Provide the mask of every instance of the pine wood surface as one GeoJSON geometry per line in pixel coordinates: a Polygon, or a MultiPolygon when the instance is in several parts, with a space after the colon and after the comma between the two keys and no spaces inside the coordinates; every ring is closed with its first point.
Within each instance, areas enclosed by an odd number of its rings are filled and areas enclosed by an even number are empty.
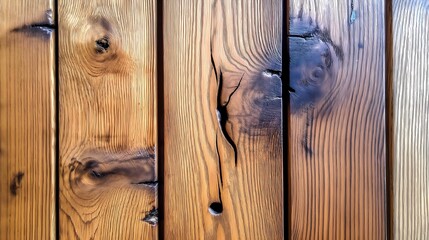
{"type": "Polygon", "coordinates": [[[291,0],[290,5],[289,41],[290,53],[290,124],[289,129],[290,173],[290,223],[289,227],[291,239],[386,239],[386,171],[385,76],[385,8],[384,1],[376,0],[351,1],[335,0],[291,0]]]}
{"type": "Polygon", "coordinates": [[[59,23],[60,139],[60,239],[157,239],[158,229],[154,215],[157,208],[157,179],[155,150],[156,132],[156,54],[156,1],[151,0],[137,1],[114,0],[82,1],[71,1],[59,0],[59,23]]]}
{"type": "Polygon", "coordinates": [[[429,20],[429,6],[427,1],[421,0],[411,0],[401,1],[393,1],[392,16],[391,37],[393,58],[391,72],[393,76],[389,80],[392,85],[393,94],[392,117],[392,130],[390,135],[392,156],[392,180],[393,184],[391,214],[392,239],[429,239],[429,165],[428,161],[429,157],[428,145],[429,125],[428,119],[429,109],[429,86],[427,81],[429,62],[429,32],[426,24],[429,20]]]}
{"type": "Polygon", "coordinates": [[[22,1],[1,1],[0,6],[0,177],[0,239],[55,239],[55,200],[54,196],[55,136],[55,107],[54,103],[55,85],[54,32],[52,26],[53,18],[52,14],[53,2],[46,0],[26,0],[22,1]]]}
{"type": "Polygon", "coordinates": [[[281,91],[282,37],[282,1],[164,1],[164,46],[165,126],[164,130],[165,158],[164,187],[165,203],[165,239],[282,239],[284,235],[283,220],[283,173],[281,123],[282,95],[281,91]]]}

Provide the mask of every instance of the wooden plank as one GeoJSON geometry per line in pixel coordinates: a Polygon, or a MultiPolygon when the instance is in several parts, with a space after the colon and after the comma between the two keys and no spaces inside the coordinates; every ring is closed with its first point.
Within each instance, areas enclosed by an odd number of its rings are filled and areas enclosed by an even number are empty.
{"type": "Polygon", "coordinates": [[[54,45],[52,13],[53,2],[48,0],[28,0],[24,1],[2,1],[0,5],[0,175],[2,179],[0,183],[0,239],[55,239],[55,197],[54,192],[55,146],[55,113],[54,96],[55,90],[54,63],[54,45]]]}
{"type": "Polygon", "coordinates": [[[292,93],[290,99],[290,135],[289,140],[290,162],[290,190],[291,202],[290,229],[291,239],[386,239],[386,199],[385,80],[385,6],[382,0],[345,1],[341,0],[291,0],[290,5],[290,30],[289,34],[290,56],[290,85],[292,93]]]}
{"type": "Polygon", "coordinates": [[[393,93],[392,131],[391,135],[392,143],[391,147],[392,153],[393,180],[392,221],[392,239],[429,239],[429,153],[428,148],[429,124],[428,120],[429,110],[429,86],[427,81],[429,64],[429,28],[427,27],[429,8],[428,2],[424,0],[393,0],[393,22],[392,20],[393,54],[392,76],[391,81],[393,93]]]}
{"type": "Polygon", "coordinates": [[[280,239],[284,237],[283,218],[283,177],[281,112],[282,95],[281,91],[282,35],[282,1],[247,1],[243,0],[231,1],[182,0],[178,1],[164,1],[164,67],[165,115],[164,142],[165,146],[165,185],[164,189],[165,203],[165,239],[280,239]]]}
{"type": "Polygon", "coordinates": [[[119,0],[77,1],[59,0],[59,32],[60,126],[60,237],[67,239],[157,239],[156,214],[157,204],[156,199],[157,181],[155,149],[156,133],[156,105],[155,101],[156,79],[156,0],[132,1],[119,0]]]}

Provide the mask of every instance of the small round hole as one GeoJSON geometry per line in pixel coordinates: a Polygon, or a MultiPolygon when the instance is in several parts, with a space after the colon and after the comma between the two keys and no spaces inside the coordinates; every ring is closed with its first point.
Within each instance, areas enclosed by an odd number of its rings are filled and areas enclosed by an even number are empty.
{"type": "Polygon", "coordinates": [[[223,210],[223,206],[222,203],[218,202],[214,202],[212,203],[211,203],[209,207],[209,211],[211,214],[217,216],[215,215],[219,215],[221,214],[223,210]]]}

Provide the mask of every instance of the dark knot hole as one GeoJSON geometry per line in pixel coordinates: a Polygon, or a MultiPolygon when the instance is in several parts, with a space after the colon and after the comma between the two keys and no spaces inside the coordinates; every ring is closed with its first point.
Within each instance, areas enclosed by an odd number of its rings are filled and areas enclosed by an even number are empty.
{"type": "Polygon", "coordinates": [[[223,206],[221,202],[215,202],[211,203],[209,207],[209,211],[211,214],[217,216],[215,215],[219,215],[221,214],[223,210],[223,206]]]}

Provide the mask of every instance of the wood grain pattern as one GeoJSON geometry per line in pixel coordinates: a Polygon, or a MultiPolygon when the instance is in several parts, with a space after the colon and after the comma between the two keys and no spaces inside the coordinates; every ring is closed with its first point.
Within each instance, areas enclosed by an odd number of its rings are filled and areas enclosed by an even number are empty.
{"type": "Polygon", "coordinates": [[[290,60],[290,85],[291,89],[290,104],[290,133],[289,140],[290,162],[290,190],[291,202],[290,229],[291,239],[386,239],[386,175],[385,104],[385,42],[384,1],[376,0],[350,1],[322,0],[318,1],[302,0],[291,0],[290,5],[290,30],[289,34],[290,60]]]}
{"type": "Polygon", "coordinates": [[[281,71],[282,55],[282,0],[266,1],[201,1],[164,1],[164,48],[165,122],[165,172],[164,176],[165,216],[165,239],[280,239],[284,237],[283,218],[283,178],[281,113],[282,93],[281,71]]]}
{"type": "Polygon", "coordinates": [[[52,20],[52,1],[46,0],[28,0],[24,1],[1,1],[0,6],[0,177],[0,239],[55,239],[55,203],[54,196],[55,143],[54,99],[55,89],[54,66],[54,42],[52,20]]]}
{"type": "Polygon", "coordinates": [[[393,48],[392,82],[393,96],[393,120],[392,124],[393,130],[391,135],[392,145],[393,188],[392,239],[429,239],[429,234],[429,153],[428,149],[429,123],[428,117],[429,113],[429,87],[428,83],[429,53],[429,31],[427,25],[429,18],[429,2],[422,0],[394,0],[393,5],[393,24],[392,28],[393,48]]]}
{"type": "Polygon", "coordinates": [[[155,97],[156,75],[156,0],[134,1],[117,0],[79,1],[71,1],[59,0],[59,38],[60,116],[60,235],[62,239],[157,239],[156,215],[157,204],[156,200],[157,182],[155,149],[156,133],[156,108],[155,97]]]}

